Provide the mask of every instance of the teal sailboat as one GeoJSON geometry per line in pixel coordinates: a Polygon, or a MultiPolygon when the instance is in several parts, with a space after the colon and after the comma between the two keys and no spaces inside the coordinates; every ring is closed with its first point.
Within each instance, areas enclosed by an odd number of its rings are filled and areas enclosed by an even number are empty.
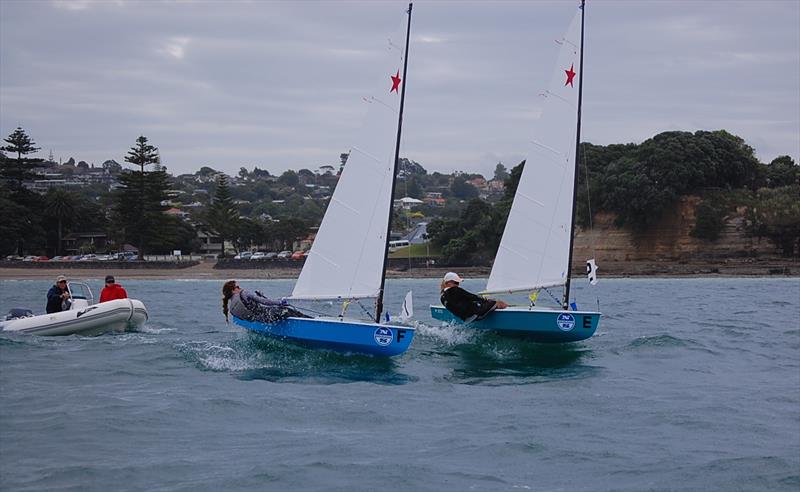
{"type": "MultiPolygon", "coordinates": [[[[573,342],[591,337],[597,329],[601,314],[591,310],[579,310],[570,300],[572,254],[575,226],[575,200],[577,184],[577,158],[580,139],[581,111],[583,80],[583,34],[585,5],[583,1],[565,36],[558,42],[560,48],[556,69],[548,90],[542,94],[544,100],[542,114],[530,145],[527,158],[486,288],[481,295],[529,292],[531,301],[528,306],[514,306],[494,312],[482,320],[466,323],[467,327],[518,335],[541,342],[573,342]],[[557,306],[551,308],[534,305],[539,289],[563,288],[563,296],[557,306]]],[[[462,321],[440,305],[431,305],[433,319],[458,323],[462,321]]],[[[588,260],[590,275],[594,274],[594,260],[588,260]]]]}

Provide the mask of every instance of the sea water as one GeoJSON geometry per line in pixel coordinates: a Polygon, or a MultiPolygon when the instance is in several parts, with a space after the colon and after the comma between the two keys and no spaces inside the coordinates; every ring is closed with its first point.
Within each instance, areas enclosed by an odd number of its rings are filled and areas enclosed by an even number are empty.
{"type": "MultiPolygon", "coordinates": [[[[438,280],[388,280],[387,307],[396,313],[406,292],[413,289],[418,327],[411,349],[399,358],[383,359],[310,350],[251,335],[224,321],[220,305],[221,281],[119,279],[131,295],[145,302],[151,318],[140,332],[94,337],[44,337],[0,333],[0,490],[167,490],[171,491],[304,490],[534,490],[559,491],[726,490],[800,490],[800,279],[602,279],[595,288],[578,283],[578,308],[600,308],[604,315],[596,335],[587,341],[565,345],[542,345],[441,325],[431,319],[428,304],[437,300],[438,280]]],[[[26,305],[42,312],[49,281],[1,281],[0,311],[26,305]]],[[[242,281],[243,286],[274,296],[289,294],[294,281],[242,281]]],[[[372,309],[369,304],[348,308],[353,316],[372,309]]],[[[478,291],[484,282],[475,278],[464,285],[478,291]]],[[[316,307],[337,312],[339,304],[316,307]]]]}

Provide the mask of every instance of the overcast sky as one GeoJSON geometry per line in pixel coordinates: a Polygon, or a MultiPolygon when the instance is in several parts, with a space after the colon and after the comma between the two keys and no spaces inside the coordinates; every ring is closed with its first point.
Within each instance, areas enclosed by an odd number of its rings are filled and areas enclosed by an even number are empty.
{"type": "MultiPolygon", "coordinates": [[[[0,0],[0,135],[4,138],[21,125],[42,149],[38,156],[82,160],[98,165],[109,158],[120,162],[140,134],[160,149],[163,164],[174,174],[193,172],[205,164],[234,175],[242,167],[256,166],[273,172],[338,164],[339,154],[350,149],[361,120],[360,98],[374,86],[386,38],[405,22],[406,2],[262,1],[0,0]]],[[[745,139],[764,163],[787,153],[797,161],[800,150],[800,1],[709,1],[589,0],[586,11],[583,140],[598,144],[640,142],[664,130],[727,130],[745,139]]],[[[554,40],[563,34],[576,10],[578,1],[419,1],[414,4],[402,154],[431,170],[479,172],[490,176],[498,160],[511,167],[521,161],[540,107],[537,95],[548,85],[557,51],[554,40]]]]}

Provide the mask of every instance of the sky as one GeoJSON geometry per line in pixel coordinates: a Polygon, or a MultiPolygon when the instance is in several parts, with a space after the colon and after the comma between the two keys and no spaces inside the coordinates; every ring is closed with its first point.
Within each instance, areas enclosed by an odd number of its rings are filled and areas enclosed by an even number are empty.
{"type": "MultiPolygon", "coordinates": [[[[383,76],[381,59],[387,38],[405,26],[407,2],[387,1],[42,0],[0,0],[0,134],[4,139],[20,125],[41,149],[37,156],[82,160],[99,165],[109,158],[120,162],[141,134],[160,150],[162,162],[172,174],[193,172],[205,165],[232,174],[257,166],[278,175],[285,170],[338,165],[340,154],[353,146],[363,115],[359,102],[383,76]]],[[[765,163],[782,154],[800,158],[800,0],[759,1],[687,0],[588,0],[586,20],[582,140],[596,144],[639,143],[663,131],[726,130],[743,138],[765,163]]],[[[539,95],[550,82],[558,47],[554,41],[562,36],[577,8],[577,1],[421,1],[414,2],[401,155],[422,164],[428,171],[481,173],[490,178],[498,161],[511,168],[523,159],[541,104],[539,95]]]]}

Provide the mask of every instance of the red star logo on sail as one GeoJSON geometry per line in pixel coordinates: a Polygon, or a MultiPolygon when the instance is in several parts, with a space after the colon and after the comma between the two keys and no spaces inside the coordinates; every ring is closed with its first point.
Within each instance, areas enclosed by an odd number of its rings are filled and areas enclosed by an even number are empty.
{"type": "Polygon", "coordinates": [[[401,81],[401,79],[399,76],[399,69],[396,74],[396,75],[390,77],[392,81],[392,87],[390,91],[390,92],[397,91],[398,91],[399,85],[401,81]]]}
{"type": "Polygon", "coordinates": [[[576,74],[573,69],[575,64],[571,64],[571,66],[569,70],[565,70],[566,76],[567,74],[567,79],[564,86],[569,85],[574,88],[573,81],[574,77],[576,74]]]}

